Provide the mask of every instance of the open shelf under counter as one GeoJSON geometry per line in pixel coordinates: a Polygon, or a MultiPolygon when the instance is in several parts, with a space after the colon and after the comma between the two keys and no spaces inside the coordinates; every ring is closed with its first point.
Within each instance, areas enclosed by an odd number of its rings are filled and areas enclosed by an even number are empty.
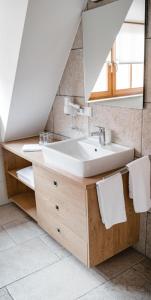
{"type": "Polygon", "coordinates": [[[14,203],[19,207],[31,217],[36,221],[37,221],[37,216],[36,207],[35,196],[34,192],[30,191],[22,193],[21,193],[17,195],[11,197],[10,200],[10,201],[14,203]]]}
{"type": "Polygon", "coordinates": [[[17,170],[13,169],[14,170],[8,170],[8,174],[12,176],[13,177],[27,186],[34,191],[36,189],[31,185],[30,184],[30,183],[25,180],[22,179],[17,176],[17,170]]]}

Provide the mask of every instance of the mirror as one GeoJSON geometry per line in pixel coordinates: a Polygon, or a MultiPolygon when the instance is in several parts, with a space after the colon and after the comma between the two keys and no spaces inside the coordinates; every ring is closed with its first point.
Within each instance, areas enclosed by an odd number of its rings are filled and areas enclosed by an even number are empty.
{"type": "Polygon", "coordinates": [[[84,61],[85,93],[85,97],[87,102],[99,101],[104,105],[143,109],[143,103],[144,71],[144,56],[145,34],[145,0],[114,0],[108,4],[102,5],[100,0],[100,7],[86,11],[83,14],[82,20],[83,24],[84,61]]]}

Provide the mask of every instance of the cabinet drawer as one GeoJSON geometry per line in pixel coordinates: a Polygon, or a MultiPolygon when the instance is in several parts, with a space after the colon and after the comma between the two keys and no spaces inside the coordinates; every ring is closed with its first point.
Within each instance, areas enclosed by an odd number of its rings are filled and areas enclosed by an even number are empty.
{"type": "Polygon", "coordinates": [[[68,250],[80,260],[87,265],[87,243],[78,236],[71,230],[66,226],[60,222],[60,220],[57,216],[53,215],[45,209],[43,207],[43,209],[38,216],[38,222],[41,227],[57,241],[64,247],[68,250]]]}
{"type": "Polygon", "coordinates": [[[66,225],[77,234],[82,238],[85,239],[87,230],[86,211],[86,207],[85,203],[86,199],[85,194],[85,190],[79,186],[74,184],[71,180],[68,180],[62,176],[58,174],[43,169],[35,166],[35,178],[36,192],[37,210],[42,211],[43,207],[52,213],[56,213],[60,218],[62,223],[66,225]]]}
{"type": "Polygon", "coordinates": [[[75,210],[69,205],[68,206],[68,201],[65,203],[61,201],[58,201],[57,198],[52,201],[51,201],[47,198],[45,198],[42,194],[37,192],[36,194],[37,210],[37,214],[38,218],[40,216],[42,211],[44,210],[46,212],[50,214],[59,220],[59,222],[60,222],[68,227],[76,234],[81,238],[84,240],[87,240],[87,223],[86,216],[79,213],[75,210]]]}
{"type": "Polygon", "coordinates": [[[75,210],[82,214],[86,214],[86,207],[85,200],[86,196],[85,193],[85,189],[80,186],[66,177],[63,176],[57,173],[52,171],[48,171],[45,169],[36,166],[34,169],[35,179],[36,191],[39,192],[46,198],[53,202],[53,201],[56,202],[55,199],[59,200],[65,203],[67,203],[67,199],[68,201],[68,207],[70,206],[75,210]]]}

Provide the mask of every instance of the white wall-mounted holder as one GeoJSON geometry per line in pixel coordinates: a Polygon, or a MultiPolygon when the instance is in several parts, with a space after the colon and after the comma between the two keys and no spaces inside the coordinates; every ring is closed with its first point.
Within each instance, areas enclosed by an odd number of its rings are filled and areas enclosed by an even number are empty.
{"type": "Polygon", "coordinates": [[[81,116],[91,117],[92,115],[92,108],[88,106],[81,107],[79,104],[75,104],[74,102],[74,98],[69,97],[65,97],[64,100],[64,114],[74,116],[80,115],[81,116]]]}

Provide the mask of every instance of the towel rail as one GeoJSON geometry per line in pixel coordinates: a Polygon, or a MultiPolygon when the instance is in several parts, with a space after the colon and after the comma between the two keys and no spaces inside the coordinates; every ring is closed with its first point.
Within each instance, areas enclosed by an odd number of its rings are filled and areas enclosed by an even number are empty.
{"type": "Polygon", "coordinates": [[[123,175],[129,172],[127,167],[126,166],[116,171],[109,175],[104,176],[103,179],[106,179],[115,175],[119,173],[121,173],[121,175],[123,175]]]}
{"type": "MultiPolygon", "coordinates": [[[[103,177],[103,179],[109,178],[110,177],[119,173],[121,173],[121,175],[123,175],[129,172],[128,167],[126,166],[116,171],[109,175],[103,177]]],[[[148,155],[148,156],[151,162],[151,155],[148,155]]]]}

